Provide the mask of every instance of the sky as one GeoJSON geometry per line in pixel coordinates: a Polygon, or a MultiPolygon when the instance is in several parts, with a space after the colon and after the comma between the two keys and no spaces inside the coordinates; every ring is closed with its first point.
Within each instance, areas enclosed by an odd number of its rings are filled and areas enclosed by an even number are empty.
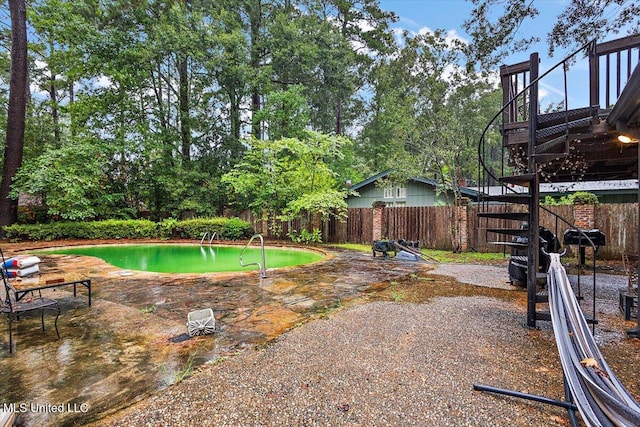
{"type": "MultiPolygon", "coordinates": [[[[473,5],[470,1],[458,0],[380,0],[380,5],[382,9],[395,12],[399,17],[399,21],[392,26],[417,33],[426,29],[432,30],[441,29],[447,31],[450,35],[454,34],[463,40],[470,42],[470,38],[462,27],[463,22],[469,18],[473,5]]],[[[558,15],[563,11],[568,0],[538,0],[534,3],[540,14],[533,21],[524,23],[519,30],[524,35],[537,35],[542,41],[527,52],[515,53],[504,60],[504,64],[513,64],[528,60],[530,53],[538,52],[541,60],[540,67],[540,73],[546,71],[566,56],[567,52],[560,50],[552,58],[548,58],[547,51],[546,36],[557,20],[558,15]]],[[[568,89],[569,95],[568,108],[576,108],[588,105],[588,65],[585,59],[584,63],[577,63],[570,72],[568,89]]],[[[562,72],[554,72],[542,81],[539,89],[541,105],[558,102],[564,98],[564,78],[562,72]]]]}

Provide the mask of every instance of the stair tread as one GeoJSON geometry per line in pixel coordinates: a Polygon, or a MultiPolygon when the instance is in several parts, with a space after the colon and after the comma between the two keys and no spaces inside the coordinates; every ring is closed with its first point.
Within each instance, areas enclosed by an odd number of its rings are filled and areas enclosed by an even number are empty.
{"type": "Polygon", "coordinates": [[[499,180],[500,182],[517,184],[522,185],[531,183],[535,179],[536,175],[533,173],[529,173],[525,174],[500,177],[499,180]]]}
{"type": "Polygon", "coordinates": [[[506,212],[499,213],[485,212],[481,212],[477,214],[480,217],[490,218],[503,219],[507,219],[524,221],[528,221],[529,217],[529,213],[525,212],[510,212],[504,213],[506,212]]]}
{"type": "Polygon", "coordinates": [[[531,198],[529,194],[517,193],[510,193],[512,194],[507,193],[507,194],[496,195],[484,196],[482,201],[492,201],[512,203],[523,204],[528,204],[531,198]]]}
{"type": "MultiPolygon", "coordinates": [[[[549,311],[536,311],[536,320],[546,320],[551,321],[551,316],[549,311]]],[[[585,317],[586,322],[589,324],[599,324],[598,320],[589,317],[585,317]]]]}
{"type": "Polygon", "coordinates": [[[487,244],[497,245],[518,248],[528,248],[528,243],[509,242],[501,241],[488,241],[487,244]]]}
{"type": "Polygon", "coordinates": [[[535,315],[536,319],[536,320],[540,320],[551,321],[551,315],[549,311],[536,311],[535,315]]]}
{"type": "Polygon", "coordinates": [[[564,134],[556,137],[550,140],[537,144],[535,148],[535,154],[538,155],[545,152],[550,150],[562,144],[566,144],[567,142],[578,138],[579,134],[575,134],[564,134]]]}
{"type": "Polygon", "coordinates": [[[581,107],[583,108],[574,109],[563,111],[540,114],[538,117],[538,126],[541,128],[563,123],[568,120],[571,121],[589,117],[593,116],[594,109],[591,107],[581,107]]]}
{"type": "Polygon", "coordinates": [[[566,153],[542,153],[540,154],[534,154],[533,156],[538,163],[541,162],[545,162],[551,160],[558,160],[566,158],[570,154],[566,153]]]}
{"type": "Polygon", "coordinates": [[[535,298],[536,303],[547,303],[549,299],[548,296],[548,294],[544,295],[541,295],[537,294],[535,298]]]}
{"type": "Polygon", "coordinates": [[[581,127],[585,127],[591,125],[591,117],[588,117],[570,121],[567,123],[562,123],[555,125],[539,129],[536,132],[536,140],[550,137],[557,134],[566,132],[568,129],[572,129],[581,127]]]}
{"type": "Polygon", "coordinates": [[[487,228],[486,231],[501,234],[516,236],[528,236],[528,230],[519,228],[518,229],[514,228],[487,228]]]}

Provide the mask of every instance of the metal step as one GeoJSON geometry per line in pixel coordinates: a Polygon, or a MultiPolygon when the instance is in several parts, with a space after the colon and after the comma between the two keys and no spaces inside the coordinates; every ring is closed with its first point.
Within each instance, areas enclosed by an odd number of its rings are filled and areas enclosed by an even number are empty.
{"type": "Polygon", "coordinates": [[[546,311],[536,311],[535,314],[536,321],[537,320],[551,321],[551,317],[550,312],[546,311]]]}
{"type": "Polygon", "coordinates": [[[548,138],[556,135],[563,134],[567,132],[567,130],[580,128],[590,126],[592,122],[592,118],[590,117],[580,119],[571,121],[568,123],[563,123],[556,125],[536,130],[536,140],[548,138]]]}
{"type": "Polygon", "coordinates": [[[479,212],[477,217],[492,218],[509,220],[528,221],[529,219],[529,213],[525,212],[499,212],[495,213],[489,212],[479,212]]]}
{"type": "Polygon", "coordinates": [[[566,153],[542,153],[540,154],[534,154],[533,156],[535,159],[537,163],[545,162],[549,161],[558,160],[566,158],[570,154],[566,153]]]}
{"type": "Polygon", "coordinates": [[[574,139],[574,134],[568,135],[564,134],[545,142],[536,145],[535,150],[535,154],[540,154],[550,150],[557,146],[564,145],[570,140],[574,139]]]}
{"type": "Polygon", "coordinates": [[[485,196],[481,198],[484,201],[488,201],[503,202],[521,204],[528,204],[530,200],[530,194],[514,193],[508,193],[506,194],[485,196]]]}
{"type": "Polygon", "coordinates": [[[537,303],[548,303],[549,299],[548,294],[536,294],[535,301],[537,303]]]}
{"type": "Polygon", "coordinates": [[[499,241],[488,241],[487,244],[502,246],[511,247],[515,248],[522,249],[528,248],[528,243],[509,242],[499,241]]]}
{"type": "Polygon", "coordinates": [[[528,230],[526,229],[503,228],[488,228],[487,227],[486,232],[491,232],[499,234],[509,235],[516,236],[528,236],[528,230]]]}
{"type": "Polygon", "coordinates": [[[500,182],[514,184],[524,186],[528,186],[535,178],[535,174],[531,173],[526,174],[518,175],[500,177],[499,180],[500,182]]]}
{"type": "Polygon", "coordinates": [[[599,107],[585,107],[581,108],[564,111],[561,111],[543,114],[538,115],[538,128],[540,129],[568,122],[594,116],[592,115],[599,110],[599,107]]]}
{"type": "MultiPolygon", "coordinates": [[[[538,320],[551,321],[551,317],[550,312],[546,311],[536,311],[535,315],[537,321],[538,320]]],[[[585,317],[585,320],[587,324],[599,324],[598,320],[589,317],[585,317]]]]}

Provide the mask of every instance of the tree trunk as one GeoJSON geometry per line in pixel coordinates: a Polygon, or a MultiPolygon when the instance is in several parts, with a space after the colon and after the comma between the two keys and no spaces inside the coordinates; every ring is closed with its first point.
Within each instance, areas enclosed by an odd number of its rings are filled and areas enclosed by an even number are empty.
{"type": "MultiPolygon", "coordinates": [[[[56,75],[51,69],[49,72],[49,92],[51,104],[51,111],[53,123],[54,131],[54,139],[57,147],[59,147],[61,142],[61,135],[59,123],[59,115],[57,95],[56,80],[56,75]]],[[[49,47],[50,56],[52,56],[55,48],[52,42],[50,40],[49,47]]]]}
{"type": "Polygon", "coordinates": [[[190,161],[191,135],[190,115],[189,94],[188,63],[187,57],[180,55],[178,66],[179,72],[179,99],[180,121],[180,125],[182,148],[182,157],[184,162],[187,163],[190,161]]]}
{"type": "Polygon", "coordinates": [[[54,139],[57,145],[60,146],[61,140],[61,136],[59,122],[59,117],[57,96],[56,87],[56,79],[55,75],[51,72],[49,79],[49,91],[51,103],[51,111],[54,130],[54,139]]]}
{"type": "Polygon", "coordinates": [[[261,98],[257,81],[259,80],[261,62],[260,41],[260,32],[262,21],[262,7],[261,0],[254,0],[250,2],[248,14],[250,21],[250,36],[251,40],[250,65],[255,75],[255,80],[253,84],[251,99],[251,108],[253,120],[252,127],[252,132],[255,138],[259,140],[262,138],[262,123],[254,119],[256,114],[261,108],[261,98]]]}
{"type": "Polygon", "coordinates": [[[23,156],[26,110],[27,72],[28,68],[27,59],[26,5],[24,0],[9,0],[9,4],[11,20],[11,70],[9,94],[8,115],[2,179],[0,186],[0,226],[11,225],[17,221],[17,212],[18,200],[9,198],[12,180],[21,164],[23,156]]]}

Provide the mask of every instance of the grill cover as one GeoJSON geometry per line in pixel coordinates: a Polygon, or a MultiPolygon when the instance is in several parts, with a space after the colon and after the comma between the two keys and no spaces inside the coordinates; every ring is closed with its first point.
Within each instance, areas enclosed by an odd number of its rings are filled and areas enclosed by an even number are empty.
{"type": "Polygon", "coordinates": [[[605,246],[605,236],[599,229],[587,230],[583,230],[581,233],[576,230],[570,230],[565,231],[563,241],[563,245],[575,245],[590,246],[589,241],[583,236],[585,235],[589,237],[595,246],[605,246]]]}

